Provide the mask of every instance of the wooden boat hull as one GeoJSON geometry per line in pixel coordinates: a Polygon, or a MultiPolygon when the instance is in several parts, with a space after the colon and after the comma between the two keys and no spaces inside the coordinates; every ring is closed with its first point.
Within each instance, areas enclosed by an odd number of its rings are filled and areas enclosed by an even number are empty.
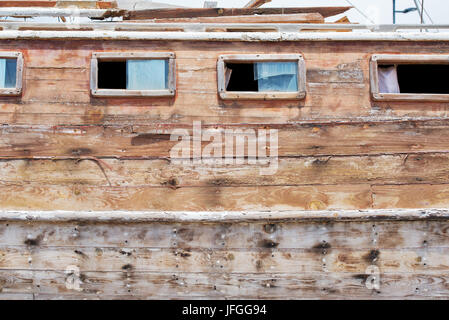
{"type": "Polygon", "coordinates": [[[374,54],[440,54],[449,50],[449,41],[293,41],[273,42],[181,41],[55,40],[1,40],[0,50],[22,52],[24,57],[24,80],[22,96],[0,98],[0,200],[2,211],[0,229],[0,298],[58,299],[87,298],[91,299],[252,298],[270,299],[405,298],[447,298],[448,243],[446,233],[448,220],[445,214],[437,218],[425,215],[428,209],[449,207],[448,102],[380,102],[371,100],[369,75],[370,57],[374,54]],[[307,65],[307,97],[298,101],[223,101],[217,93],[217,60],[220,54],[302,53],[307,65]],[[173,163],[168,155],[175,142],[169,140],[173,129],[191,130],[194,121],[201,121],[204,128],[276,129],[279,135],[279,168],[274,176],[261,176],[257,165],[243,164],[212,166],[205,164],[186,166],[173,163]],[[175,97],[161,98],[93,97],[90,92],[90,62],[93,52],[144,52],[149,51],[176,53],[177,89],[175,97]],[[163,213],[167,211],[210,214],[211,219],[187,220],[101,220],[99,211],[112,215],[125,211],[130,217],[137,211],[163,213]],[[90,211],[97,219],[57,218],[65,216],[63,212],[55,213],[53,220],[31,217],[39,210],[90,211]],[[265,211],[256,219],[213,219],[229,211],[242,212],[265,211]],[[360,218],[340,219],[337,213],[350,215],[366,209],[380,211],[381,218],[368,214],[360,218]],[[288,210],[302,213],[294,218],[275,215],[288,210]],[[324,219],[310,219],[323,209],[329,215],[324,219]],[[407,209],[417,209],[411,217],[407,209]]]}

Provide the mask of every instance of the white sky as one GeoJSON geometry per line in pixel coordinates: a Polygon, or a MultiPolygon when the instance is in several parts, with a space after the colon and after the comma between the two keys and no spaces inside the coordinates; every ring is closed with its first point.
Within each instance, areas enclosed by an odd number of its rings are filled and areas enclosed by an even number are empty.
{"type": "MultiPolygon", "coordinates": [[[[370,20],[367,19],[355,9],[351,9],[347,14],[352,22],[384,24],[392,24],[392,0],[348,0],[368,16],[370,20]]],[[[349,5],[347,0],[272,0],[272,2],[263,6],[266,7],[282,7],[321,6],[342,6],[349,5]]],[[[435,24],[449,24],[449,0],[424,0],[424,6],[435,24]]],[[[204,0],[157,0],[154,2],[162,2],[190,7],[203,7],[204,0]]],[[[405,14],[397,13],[397,23],[419,23],[420,19],[419,15],[416,11],[405,14]]],[[[219,7],[242,7],[250,0],[216,0],[219,7]]],[[[402,10],[409,7],[414,7],[414,0],[396,0],[397,6],[397,10],[402,10]]],[[[426,23],[431,23],[426,16],[426,23]]],[[[333,17],[330,21],[335,20],[333,17]]],[[[418,0],[420,4],[422,0],[418,0]]]]}

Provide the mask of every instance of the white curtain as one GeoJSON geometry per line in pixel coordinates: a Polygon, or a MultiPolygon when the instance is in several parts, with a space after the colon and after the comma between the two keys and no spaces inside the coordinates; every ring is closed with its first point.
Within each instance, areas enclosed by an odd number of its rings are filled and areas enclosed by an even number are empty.
{"type": "Polygon", "coordinates": [[[298,91],[298,66],[296,62],[262,62],[257,64],[256,62],[254,70],[255,80],[258,80],[259,91],[269,91],[292,92],[298,91]]]}
{"type": "Polygon", "coordinates": [[[168,88],[168,60],[127,60],[127,90],[163,90],[168,88]]]}
{"type": "Polygon", "coordinates": [[[397,72],[397,66],[385,67],[380,67],[379,65],[378,70],[379,92],[382,93],[400,93],[400,89],[398,81],[397,72]]]}
{"type": "Polygon", "coordinates": [[[225,88],[227,89],[228,86],[231,78],[232,73],[232,69],[231,69],[226,66],[225,67],[225,88]]]}

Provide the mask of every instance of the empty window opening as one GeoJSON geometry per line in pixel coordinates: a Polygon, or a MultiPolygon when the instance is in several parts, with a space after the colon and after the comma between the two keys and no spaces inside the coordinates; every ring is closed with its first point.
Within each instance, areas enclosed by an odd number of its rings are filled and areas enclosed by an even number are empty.
{"type": "Polygon", "coordinates": [[[168,89],[169,63],[167,59],[137,60],[112,61],[98,61],[98,89],[110,89],[133,90],[163,90],[168,89]]]}
{"type": "Polygon", "coordinates": [[[17,77],[17,59],[1,58],[0,59],[0,88],[14,88],[16,87],[17,77]]]}
{"type": "Polygon", "coordinates": [[[98,88],[103,89],[126,89],[126,61],[98,61],[98,88]]]}
{"type": "Polygon", "coordinates": [[[449,74],[449,65],[443,64],[398,64],[390,65],[378,65],[379,92],[382,93],[419,94],[449,94],[449,86],[447,83],[447,78],[449,74]]]}
{"type": "Polygon", "coordinates": [[[258,80],[254,76],[254,63],[240,63],[238,64],[226,64],[225,69],[226,75],[227,91],[245,91],[258,92],[258,80]]]}
{"type": "Polygon", "coordinates": [[[294,92],[298,91],[298,66],[297,62],[259,62],[255,63],[225,63],[225,77],[226,89],[227,91],[242,92],[294,92]]]}

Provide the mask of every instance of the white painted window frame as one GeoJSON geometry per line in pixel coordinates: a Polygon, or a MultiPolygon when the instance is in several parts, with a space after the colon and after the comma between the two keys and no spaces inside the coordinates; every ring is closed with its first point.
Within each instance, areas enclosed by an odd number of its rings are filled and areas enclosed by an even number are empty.
{"type": "Polygon", "coordinates": [[[0,52],[0,59],[10,59],[14,58],[17,60],[16,79],[16,83],[15,87],[11,88],[0,88],[0,96],[18,96],[22,94],[22,90],[23,84],[22,86],[23,78],[23,54],[20,52],[0,52]]]}
{"type": "Polygon", "coordinates": [[[403,63],[412,64],[449,64],[449,55],[444,55],[414,54],[375,54],[371,56],[370,67],[370,78],[371,94],[374,101],[412,101],[421,102],[419,101],[428,102],[445,102],[449,101],[449,94],[423,94],[391,93],[383,93],[379,92],[378,68],[379,64],[405,64],[403,63]]]}
{"type": "Polygon", "coordinates": [[[229,54],[227,55],[220,55],[217,64],[218,90],[220,98],[224,100],[300,100],[306,98],[306,68],[304,59],[301,54],[229,54]],[[248,92],[244,91],[240,92],[226,90],[225,71],[225,63],[256,63],[259,62],[298,62],[298,91],[294,92],[248,92]]]}
{"type": "Polygon", "coordinates": [[[91,94],[95,97],[173,97],[176,93],[176,69],[175,54],[171,52],[160,52],[138,53],[108,52],[95,52],[92,54],[91,65],[91,94]],[[138,90],[116,89],[98,89],[98,61],[113,61],[136,60],[143,60],[145,59],[153,59],[168,60],[169,65],[168,76],[168,88],[164,90],[138,90]]]}

